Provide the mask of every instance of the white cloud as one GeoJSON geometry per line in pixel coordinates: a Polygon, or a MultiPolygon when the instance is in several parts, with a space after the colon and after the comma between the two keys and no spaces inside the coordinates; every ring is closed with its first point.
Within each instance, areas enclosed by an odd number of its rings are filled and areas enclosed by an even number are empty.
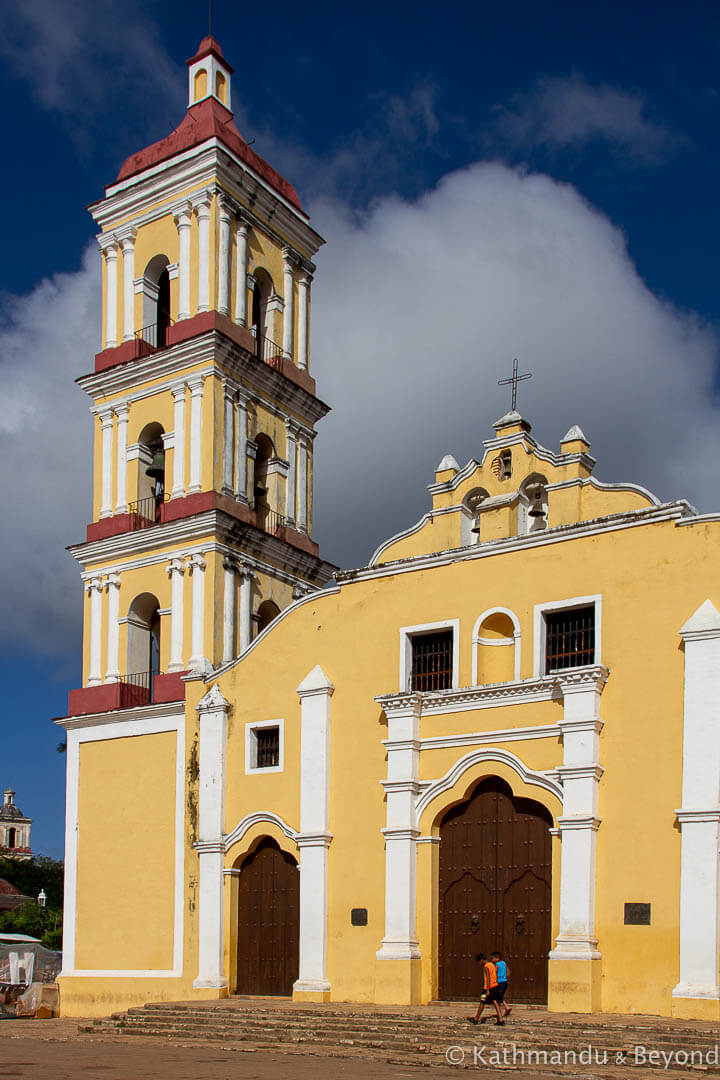
{"type": "Polygon", "coordinates": [[[650,116],[648,105],[640,94],[618,89],[609,85],[592,85],[578,74],[565,78],[540,78],[530,92],[518,94],[511,105],[497,108],[496,131],[510,143],[520,148],[544,147],[548,149],[563,149],[596,140],[604,140],[625,156],[635,160],[658,160],[677,144],[677,137],[650,116]]]}
{"type": "MultiPolygon", "coordinates": [[[[426,488],[442,455],[451,450],[461,462],[480,454],[493,420],[508,408],[507,392],[496,387],[516,355],[534,377],[520,387],[519,403],[540,441],[553,448],[574,422],[592,439],[600,479],[637,481],[655,489],[662,498],[687,497],[705,509],[719,506],[716,463],[720,455],[720,423],[712,392],[718,343],[715,333],[691,313],[677,311],[647,290],[628,256],[623,236],[570,186],[491,163],[453,173],[415,203],[387,197],[361,218],[342,202],[325,200],[312,206],[314,224],[329,240],[320,254],[313,294],[313,368],[320,394],[335,410],[320,424],[317,445],[317,535],[325,556],[352,566],[367,560],[378,541],[416,521],[430,504],[426,488]]],[[[63,546],[82,538],[89,507],[91,429],[85,396],[72,379],[90,368],[99,327],[97,252],[87,254],[82,270],[44,282],[27,297],[6,300],[0,331],[0,377],[5,391],[0,413],[0,453],[8,464],[0,477],[4,552],[0,580],[5,609],[13,614],[3,625],[13,641],[62,653],[77,647],[81,597],[79,574],[63,546]]]]}
{"type": "Polygon", "coordinates": [[[71,116],[73,129],[79,129],[78,118],[107,115],[110,100],[123,103],[127,115],[136,114],[145,118],[159,111],[164,115],[169,107],[180,107],[182,100],[182,74],[177,64],[171,61],[161,42],[158,26],[135,0],[4,0],[0,14],[0,56],[18,80],[28,84],[39,105],[71,116]]]}

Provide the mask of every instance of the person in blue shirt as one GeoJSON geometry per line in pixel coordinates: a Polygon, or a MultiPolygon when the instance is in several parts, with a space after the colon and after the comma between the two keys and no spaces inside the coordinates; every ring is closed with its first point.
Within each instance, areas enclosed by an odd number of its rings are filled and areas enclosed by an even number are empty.
{"type": "Polygon", "coordinates": [[[492,954],[491,958],[496,967],[497,980],[496,999],[500,1005],[504,1008],[504,1016],[507,1017],[512,1009],[505,1003],[505,999],[510,971],[505,962],[502,958],[501,953],[496,951],[492,954]]]}

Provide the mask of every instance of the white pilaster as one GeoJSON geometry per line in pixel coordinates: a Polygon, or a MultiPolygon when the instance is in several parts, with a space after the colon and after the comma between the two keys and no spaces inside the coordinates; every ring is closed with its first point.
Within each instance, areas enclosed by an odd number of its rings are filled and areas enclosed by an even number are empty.
{"type": "Polygon", "coordinates": [[[184,383],[171,389],[174,403],[173,478],[171,497],[176,498],[184,496],[185,490],[184,470],[185,466],[185,418],[186,388],[184,383]]]}
{"type": "Polygon", "coordinates": [[[210,224],[212,195],[208,192],[204,194],[200,201],[196,205],[198,224],[198,312],[210,310],[210,224]]]}
{"type": "Polygon", "coordinates": [[[224,972],[224,954],[223,837],[225,818],[227,715],[230,707],[216,683],[196,706],[199,716],[199,743],[198,840],[196,847],[199,856],[198,941],[198,973],[193,983],[194,988],[221,988],[228,985],[224,972]]]}
{"type": "Polygon", "coordinates": [[[236,600],[236,583],[237,563],[232,559],[227,557],[223,560],[224,578],[224,601],[223,624],[223,662],[227,662],[233,659],[235,646],[236,600]]]}
{"type": "Polygon", "coordinates": [[[332,839],[329,830],[330,757],[331,719],[330,699],[335,689],[321,668],[317,665],[296,689],[301,701],[301,752],[300,833],[297,838],[300,854],[300,942],[299,975],[292,990],[299,992],[328,993],[331,987],[327,977],[328,890],[328,848],[332,839]]]}
{"type": "Polygon", "coordinates": [[[224,402],[223,452],[222,469],[222,484],[221,489],[223,494],[233,495],[233,461],[234,439],[234,391],[230,384],[226,382],[223,384],[224,402]]]}
{"type": "Polygon", "coordinates": [[[116,498],[115,513],[124,513],[128,512],[127,495],[127,434],[129,414],[129,407],[126,403],[115,406],[115,412],[117,419],[117,460],[116,483],[116,498]]]}
{"type": "Polygon", "coordinates": [[[190,393],[190,481],[188,489],[189,493],[199,492],[202,488],[202,404],[204,380],[204,376],[193,376],[188,379],[187,383],[190,393]]]}
{"type": "Polygon", "coordinates": [[[190,249],[192,208],[190,202],[185,202],[174,207],[175,221],[178,230],[179,246],[178,273],[178,289],[179,293],[178,314],[178,321],[190,318],[190,249]]]}
{"type": "Polygon", "coordinates": [[[294,319],[294,271],[295,257],[289,248],[283,248],[284,305],[283,334],[283,353],[285,357],[292,359],[293,351],[294,319]]]}
{"type": "Polygon", "coordinates": [[[240,572],[240,600],[238,653],[242,653],[249,647],[251,640],[252,583],[255,575],[248,567],[241,567],[240,572]]]}
{"type": "Polygon", "coordinates": [[[219,225],[218,281],[218,312],[229,316],[230,308],[230,242],[231,210],[230,205],[224,197],[218,197],[219,225]]]}
{"type": "Polygon", "coordinates": [[[308,342],[309,320],[310,286],[313,277],[306,272],[302,272],[298,280],[298,334],[297,357],[298,367],[302,370],[308,370],[308,342]]]}
{"type": "Polygon", "coordinates": [[[166,569],[171,581],[171,631],[170,654],[168,666],[168,671],[181,671],[185,670],[183,659],[184,606],[183,601],[185,565],[181,559],[173,559],[169,564],[166,569]]]}
{"type": "Polygon", "coordinates": [[[561,838],[561,868],[559,930],[554,948],[550,954],[551,958],[592,960],[600,958],[595,927],[596,839],[600,820],[598,816],[598,789],[603,770],[599,763],[599,737],[603,724],[599,714],[600,697],[607,678],[607,670],[599,666],[560,673],[559,679],[564,701],[563,719],[559,722],[563,739],[563,765],[557,770],[563,786],[563,813],[557,822],[561,838]]]}
{"type": "Polygon", "coordinates": [[[113,440],[113,413],[111,409],[99,414],[101,429],[101,499],[100,518],[104,518],[112,515],[112,462],[113,440]]]}
{"type": "Polygon", "coordinates": [[[97,240],[105,257],[106,265],[105,322],[105,348],[114,347],[118,344],[117,337],[118,281],[118,261],[119,245],[117,239],[113,236],[102,236],[97,240]]]}
{"type": "Polygon", "coordinates": [[[236,401],[236,453],[235,476],[235,497],[243,501],[247,502],[247,454],[248,432],[247,401],[241,394],[236,401]]]}
{"type": "Polygon", "coordinates": [[[206,561],[201,554],[194,554],[187,561],[187,565],[192,578],[191,648],[190,669],[204,671],[209,669],[210,665],[204,654],[205,579],[206,561]]]}
{"type": "Polygon", "coordinates": [[[122,239],[123,269],[123,341],[130,340],[134,337],[134,249],[136,233],[136,229],[129,229],[122,239]]]}
{"type": "Polygon", "coordinates": [[[708,598],[681,629],[685,654],[682,807],[676,811],[681,830],[680,936],[679,981],[672,992],[673,998],[720,999],[718,972],[720,957],[719,913],[720,907],[720,640],[720,613],[708,598]]]}
{"type": "Polygon", "coordinates": [[[307,532],[307,485],[308,441],[305,433],[300,432],[298,438],[297,487],[297,527],[300,532],[307,532]]]}
{"type": "Polygon", "coordinates": [[[108,594],[108,614],[107,659],[106,682],[116,682],[120,679],[119,662],[119,597],[121,580],[118,574],[113,573],[106,578],[106,587],[108,594]]]}
{"type": "Polygon", "coordinates": [[[388,722],[388,737],[384,744],[387,751],[387,779],[382,783],[386,793],[386,827],[382,830],[385,838],[386,866],[385,891],[385,933],[376,956],[380,959],[415,959],[421,956],[416,931],[416,912],[417,840],[418,834],[415,808],[419,787],[419,737],[421,697],[414,694],[393,705],[385,704],[385,711],[388,722]]]}
{"type": "Polygon", "coordinates": [[[101,662],[102,640],[102,580],[98,577],[90,580],[85,586],[90,598],[90,648],[89,665],[87,685],[94,685],[102,682],[101,662]]]}
{"type": "Polygon", "coordinates": [[[247,326],[247,274],[248,224],[240,218],[237,219],[236,242],[237,246],[236,271],[235,321],[242,326],[247,326]]]}
{"type": "Polygon", "coordinates": [[[297,449],[296,430],[294,426],[289,420],[285,424],[286,429],[288,472],[286,484],[286,518],[288,525],[294,526],[295,522],[296,504],[297,449]]]}

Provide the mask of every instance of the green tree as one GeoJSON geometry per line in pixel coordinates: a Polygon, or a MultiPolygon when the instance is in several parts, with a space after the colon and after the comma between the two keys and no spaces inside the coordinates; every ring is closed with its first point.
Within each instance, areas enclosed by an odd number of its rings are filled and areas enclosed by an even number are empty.
{"type": "Polygon", "coordinates": [[[0,877],[14,886],[24,895],[36,899],[42,889],[46,892],[48,907],[63,909],[63,897],[64,866],[62,861],[43,856],[36,856],[29,860],[8,859],[0,857],[0,877]]]}

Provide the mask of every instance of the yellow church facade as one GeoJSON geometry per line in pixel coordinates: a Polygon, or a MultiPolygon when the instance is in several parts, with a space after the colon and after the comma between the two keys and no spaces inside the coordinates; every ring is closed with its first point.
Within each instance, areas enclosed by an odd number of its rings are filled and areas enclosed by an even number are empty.
{"type": "Polygon", "coordinates": [[[443,457],[429,489],[432,504],[419,522],[380,546],[366,567],[341,572],[321,560],[312,538],[312,447],[316,424],[326,412],[309,371],[309,295],[319,243],[290,185],[251,152],[231,122],[231,71],[213,38],[189,62],[189,117],[169,138],[130,159],[94,210],[103,254],[103,345],[92,374],[79,379],[96,417],[94,514],[85,543],[73,546],[86,590],[83,687],[71,692],[68,712],[66,890],[61,1006],[64,1015],[103,1015],[140,1002],[272,993],[301,1000],[406,1003],[477,998],[477,953],[501,949],[511,969],[511,1000],[582,1012],[618,1011],[719,1019],[720,570],[716,556],[720,515],[698,515],[687,502],[662,503],[638,484],[600,482],[583,431],[572,426],[555,451],[541,446],[516,410],[504,416],[467,466],[443,457]]]}

